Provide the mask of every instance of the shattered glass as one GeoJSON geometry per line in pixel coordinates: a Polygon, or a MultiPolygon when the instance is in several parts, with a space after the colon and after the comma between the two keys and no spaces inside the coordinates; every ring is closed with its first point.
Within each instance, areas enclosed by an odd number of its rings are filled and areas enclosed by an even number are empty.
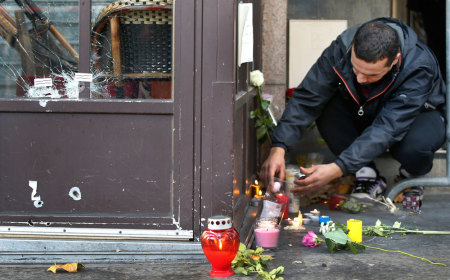
{"type": "MultiPolygon", "coordinates": [[[[92,0],[91,57],[90,61],[93,80],[90,84],[90,97],[97,99],[172,99],[172,0],[128,0],[108,1],[92,0]]],[[[79,98],[79,82],[74,75],[78,73],[79,27],[79,1],[61,0],[0,0],[0,98],[58,98],[75,99],[79,98]],[[50,85],[45,79],[50,77],[50,85]]]]}
{"type": "Polygon", "coordinates": [[[78,84],[74,85],[73,79],[69,78],[77,71],[78,65],[78,1],[52,0],[54,1],[30,0],[10,0],[0,2],[0,89],[0,98],[16,98],[20,97],[31,98],[40,98],[44,97],[57,98],[65,97],[78,98],[78,84]],[[34,86],[35,79],[52,78],[52,86],[34,86]]]}

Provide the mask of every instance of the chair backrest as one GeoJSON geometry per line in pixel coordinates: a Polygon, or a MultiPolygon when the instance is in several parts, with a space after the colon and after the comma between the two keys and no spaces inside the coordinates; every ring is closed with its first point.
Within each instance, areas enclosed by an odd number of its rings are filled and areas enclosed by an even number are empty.
{"type": "Polygon", "coordinates": [[[104,75],[115,75],[113,61],[120,61],[121,75],[124,78],[131,77],[171,77],[172,67],[172,0],[149,1],[143,0],[119,0],[112,3],[103,9],[96,18],[93,28],[93,66],[95,72],[100,72],[104,75]],[[119,27],[120,45],[120,58],[114,58],[112,34],[118,30],[113,30],[115,26],[111,24],[111,20],[118,17],[118,23],[119,27]]]}

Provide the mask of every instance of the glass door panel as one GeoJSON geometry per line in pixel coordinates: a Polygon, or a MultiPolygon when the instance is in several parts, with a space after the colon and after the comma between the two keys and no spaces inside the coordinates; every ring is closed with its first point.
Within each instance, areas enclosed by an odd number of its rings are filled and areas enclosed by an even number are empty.
{"type": "Polygon", "coordinates": [[[94,86],[91,90],[91,98],[140,99],[172,99],[171,89],[172,81],[172,0],[151,1],[133,0],[119,1],[93,1],[92,53],[91,66],[95,81],[94,86]]]}

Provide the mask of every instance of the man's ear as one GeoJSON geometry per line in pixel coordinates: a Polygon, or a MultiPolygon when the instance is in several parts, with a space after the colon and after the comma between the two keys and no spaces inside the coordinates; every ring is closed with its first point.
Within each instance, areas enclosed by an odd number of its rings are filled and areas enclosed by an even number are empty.
{"type": "Polygon", "coordinates": [[[399,51],[396,56],[396,57],[392,63],[391,67],[397,64],[400,58],[401,54],[399,51]]]}

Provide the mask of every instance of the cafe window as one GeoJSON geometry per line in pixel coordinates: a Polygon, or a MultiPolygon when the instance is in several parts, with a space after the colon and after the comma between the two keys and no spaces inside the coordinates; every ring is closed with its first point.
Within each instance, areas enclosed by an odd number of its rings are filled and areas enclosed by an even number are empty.
{"type": "Polygon", "coordinates": [[[121,0],[115,1],[95,0],[91,2],[92,7],[91,26],[90,30],[80,30],[79,17],[79,1],[55,0],[51,1],[33,0],[19,0],[0,3],[0,52],[0,98],[51,98],[76,99],[80,97],[80,81],[93,80],[89,82],[89,98],[96,99],[172,99],[172,0],[121,0]],[[90,32],[90,73],[79,73],[79,32],[90,32]]]}
{"type": "Polygon", "coordinates": [[[73,98],[78,92],[78,86],[73,83],[70,77],[77,72],[78,64],[78,1],[39,1],[22,0],[18,1],[2,1],[0,8],[0,33],[1,37],[0,44],[0,98],[73,98]]]}

